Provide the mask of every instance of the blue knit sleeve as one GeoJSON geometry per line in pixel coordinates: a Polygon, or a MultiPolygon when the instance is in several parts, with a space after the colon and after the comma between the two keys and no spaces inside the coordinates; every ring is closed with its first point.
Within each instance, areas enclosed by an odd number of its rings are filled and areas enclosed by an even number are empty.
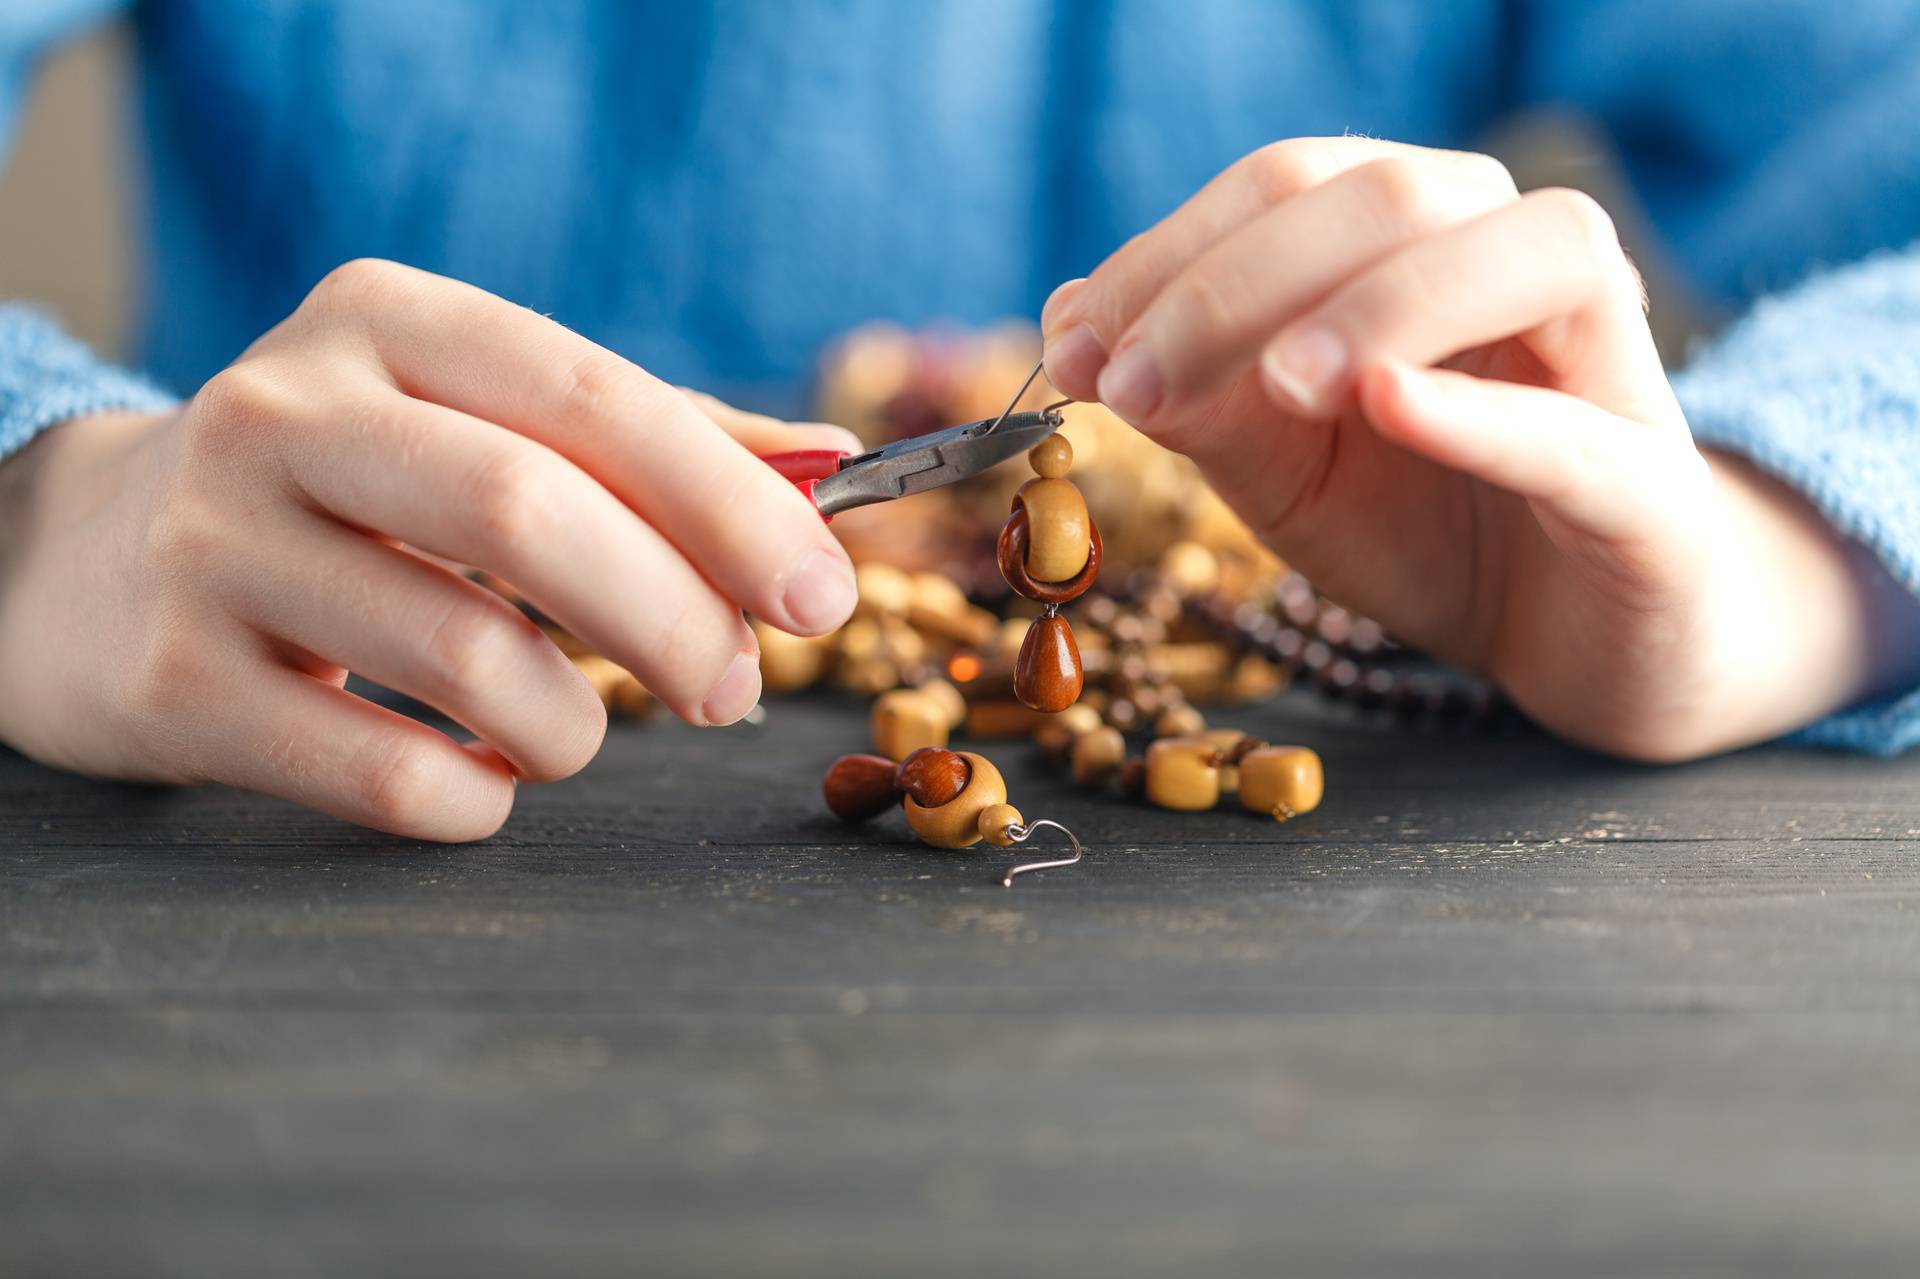
{"type": "MultiPolygon", "coordinates": [[[[1763,302],[1673,381],[1698,442],[1738,453],[1803,493],[1836,529],[1870,549],[1899,584],[1920,596],[1920,245],[1822,275],[1784,295],[1763,302]]],[[[1882,754],[1900,752],[1920,741],[1920,690],[1835,715],[1799,734],[1801,740],[1882,754]]]]}
{"type": "Polygon", "coordinates": [[[0,304],[0,460],[21,447],[42,429],[73,417],[119,409],[158,410],[172,404],[172,398],[148,381],[97,359],[84,345],[64,334],[52,320],[31,307],[0,304]]]}

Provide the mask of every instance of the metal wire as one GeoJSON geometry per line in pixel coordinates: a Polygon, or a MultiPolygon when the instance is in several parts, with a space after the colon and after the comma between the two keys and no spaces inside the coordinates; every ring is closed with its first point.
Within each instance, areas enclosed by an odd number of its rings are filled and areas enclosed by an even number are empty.
{"type": "Polygon", "coordinates": [[[1034,367],[1001,414],[986,431],[982,433],[982,437],[992,434],[1011,414],[1018,403],[1041,372],[1044,362],[1043,357],[1034,367]]]}
{"type": "Polygon", "coordinates": [[[1052,820],[1043,819],[1021,825],[1009,827],[1007,833],[1012,843],[1024,843],[1034,832],[1043,827],[1052,827],[1065,835],[1073,850],[1073,855],[1068,858],[1015,865],[1007,870],[1003,877],[1003,886],[1011,888],[1015,876],[1025,873],[1074,865],[1082,859],[1084,851],[1078,840],[1067,828],[1052,820]]]}

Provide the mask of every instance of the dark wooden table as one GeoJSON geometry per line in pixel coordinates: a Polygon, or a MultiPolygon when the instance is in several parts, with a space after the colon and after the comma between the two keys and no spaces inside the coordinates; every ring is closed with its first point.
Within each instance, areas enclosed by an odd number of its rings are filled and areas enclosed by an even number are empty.
{"type": "Polygon", "coordinates": [[[1599,761],[1526,734],[1497,739],[1399,731],[1291,699],[1238,722],[1322,749],[1332,782],[1322,810],[1282,827],[1232,811],[1185,817],[1085,795],[1042,773],[1023,745],[996,747],[1023,809],[1069,820],[1094,849],[1084,865],[1001,888],[998,853],[946,854],[906,841],[897,817],[852,835],[821,815],[816,779],[827,760],[864,742],[861,711],[830,700],[775,704],[765,729],[704,733],[662,723],[619,727],[585,776],[527,793],[501,836],[472,847],[413,846],[235,792],[161,793],[91,784],[0,755],[0,1273],[865,1275],[1096,1274],[1714,1275],[1915,1273],[1920,1240],[1920,759],[1889,763],[1774,748],[1665,772],[1599,761]]]}

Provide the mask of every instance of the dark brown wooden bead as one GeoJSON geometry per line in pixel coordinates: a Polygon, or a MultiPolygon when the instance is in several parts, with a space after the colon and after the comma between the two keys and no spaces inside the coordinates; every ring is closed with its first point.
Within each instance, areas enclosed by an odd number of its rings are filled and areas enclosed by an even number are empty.
{"type": "Polygon", "coordinates": [[[1042,603],[1061,604],[1077,598],[1091,587],[1099,572],[1102,556],[1102,540],[1096,522],[1089,517],[1089,555],[1085,566],[1072,578],[1059,582],[1040,582],[1030,576],[1027,566],[1030,533],[1026,506],[1016,496],[1011,514],[1002,529],[996,547],[996,560],[1002,576],[1016,593],[1042,603]]]}
{"type": "Polygon", "coordinates": [[[1014,687],[1016,695],[1022,703],[1036,710],[1049,713],[1063,711],[1077,700],[1084,684],[1084,676],[1080,656],[1070,625],[1060,616],[1044,616],[1032,622],[1015,664],[1014,687]]]}
{"type": "Polygon", "coordinates": [[[864,822],[884,812],[898,800],[900,793],[897,782],[898,767],[891,759],[871,754],[851,754],[836,760],[829,768],[823,781],[823,794],[828,808],[837,816],[849,822],[864,822]]]}
{"type": "Polygon", "coordinates": [[[971,775],[971,766],[961,753],[938,747],[924,747],[910,753],[899,767],[899,785],[901,790],[923,808],[938,808],[950,802],[966,788],[971,775]]]}

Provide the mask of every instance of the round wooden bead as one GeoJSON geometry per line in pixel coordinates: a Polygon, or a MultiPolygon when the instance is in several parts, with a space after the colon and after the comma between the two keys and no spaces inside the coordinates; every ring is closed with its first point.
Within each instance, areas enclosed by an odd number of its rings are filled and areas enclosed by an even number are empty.
{"type": "Polygon", "coordinates": [[[970,767],[962,754],[940,747],[928,746],[912,751],[898,766],[898,789],[924,807],[936,808],[950,802],[963,791],[970,776],[970,767]]]}
{"type": "Polygon", "coordinates": [[[1055,479],[1064,477],[1071,469],[1073,458],[1073,450],[1070,441],[1056,431],[1029,451],[1028,460],[1033,470],[1041,477],[1055,479]]]}
{"type": "Polygon", "coordinates": [[[901,802],[909,826],[923,841],[938,847],[956,849],[968,847],[982,839],[977,822],[982,811],[1007,800],[1005,783],[996,767],[982,755],[963,751],[963,756],[970,768],[969,778],[962,792],[946,804],[933,808],[921,806],[909,794],[901,802]]]}
{"type": "Polygon", "coordinates": [[[1045,713],[1061,712],[1074,704],[1084,684],[1084,674],[1078,649],[1070,626],[1064,618],[1055,615],[1038,618],[1031,625],[1015,663],[1013,685],[1016,697],[1026,706],[1045,713]]]}
{"type": "Polygon", "coordinates": [[[1196,736],[1206,733],[1206,721],[1199,711],[1190,705],[1182,703],[1164,710],[1156,719],[1155,732],[1157,736],[1166,737],[1196,736]]]}
{"type": "Polygon", "coordinates": [[[875,751],[897,761],[902,761],[913,751],[926,746],[944,746],[948,743],[951,726],[944,707],[933,698],[915,689],[895,689],[878,696],[869,717],[875,751]]]}
{"type": "Polygon", "coordinates": [[[1249,751],[1239,760],[1240,802],[1248,810],[1270,814],[1279,821],[1311,811],[1320,804],[1324,788],[1323,764],[1315,751],[1300,746],[1268,746],[1249,751]]]}
{"type": "Polygon", "coordinates": [[[967,704],[963,694],[948,680],[935,678],[918,685],[916,690],[939,707],[950,728],[958,727],[966,718],[967,704]]]}
{"type": "Polygon", "coordinates": [[[987,842],[997,847],[1007,847],[1014,843],[1012,831],[1023,824],[1023,818],[1019,811],[1011,805],[1002,803],[993,805],[981,811],[976,823],[980,834],[987,842]]]}
{"type": "Polygon", "coordinates": [[[1089,552],[1085,566],[1070,580],[1059,582],[1038,581],[1028,572],[1029,518],[1025,505],[1016,497],[1012,511],[999,536],[996,546],[996,560],[1002,576],[1016,593],[1038,602],[1060,604],[1073,600],[1089,589],[1098,575],[1102,556],[1102,541],[1097,524],[1089,519],[1089,552]]]}
{"type": "Polygon", "coordinates": [[[1037,581],[1055,583],[1072,579],[1085,567],[1089,553],[1089,515],[1083,495],[1075,485],[1065,479],[1037,478],[1024,484],[1014,499],[1028,511],[1029,543],[1025,562],[1030,576],[1037,581]]]}
{"type": "Polygon", "coordinates": [[[1124,737],[1117,729],[1103,725],[1080,735],[1074,741],[1071,754],[1071,766],[1075,779],[1086,784],[1100,784],[1119,772],[1125,760],[1126,745],[1124,737]]]}
{"type": "Polygon", "coordinates": [[[1220,798],[1220,774],[1217,748],[1203,738],[1162,738],[1151,743],[1146,754],[1146,798],[1157,806],[1180,810],[1195,811],[1213,808],[1220,798]]]}
{"type": "Polygon", "coordinates": [[[900,793],[896,783],[897,767],[893,760],[874,755],[854,754],[837,759],[829,768],[823,780],[823,795],[829,810],[842,819],[851,822],[863,822],[883,812],[894,803],[900,793]]]}

